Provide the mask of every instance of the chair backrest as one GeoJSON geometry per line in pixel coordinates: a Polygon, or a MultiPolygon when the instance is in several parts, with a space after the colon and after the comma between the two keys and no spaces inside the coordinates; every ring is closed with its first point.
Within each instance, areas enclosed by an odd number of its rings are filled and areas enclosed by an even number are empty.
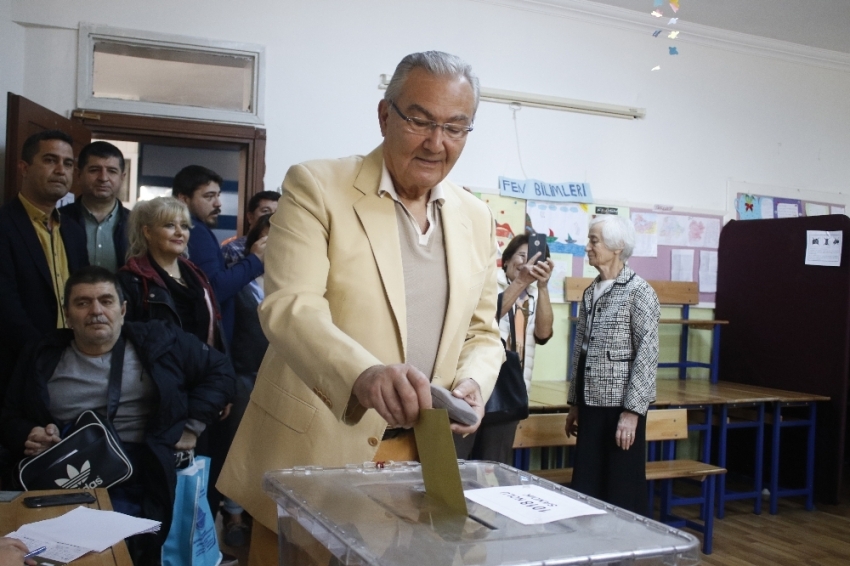
{"type": "MultiPolygon", "coordinates": [[[[576,436],[567,437],[564,429],[566,418],[565,413],[550,413],[546,414],[532,414],[518,425],[513,445],[514,448],[531,448],[538,447],[571,446],[576,444],[576,436]]],[[[647,441],[671,440],[686,439],[688,435],[687,409],[660,409],[647,411],[647,420],[646,435],[647,441]]]]}
{"type": "MultiPolygon", "coordinates": [[[[699,303],[699,295],[698,284],[693,282],[653,281],[648,281],[655,291],[661,304],[670,305],[695,305],[699,303]]],[[[566,277],[564,281],[565,302],[572,302],[581,301],[584,291],[592,283],[593,279],[589,278],[566,277]]]]}

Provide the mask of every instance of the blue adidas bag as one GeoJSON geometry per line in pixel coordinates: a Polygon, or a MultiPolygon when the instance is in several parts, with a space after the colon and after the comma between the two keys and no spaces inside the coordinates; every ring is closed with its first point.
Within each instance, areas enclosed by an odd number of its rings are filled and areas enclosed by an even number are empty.
{"type": "Polygon", "coordinates": [[[162,549],[162,566],[218,566],[222,559],[218,543],[214,520],[207,498],[210,459],[206,457],[196,456],[192,465],[177,472],[177,482],[172,523],[166,540],[162,549]]]}

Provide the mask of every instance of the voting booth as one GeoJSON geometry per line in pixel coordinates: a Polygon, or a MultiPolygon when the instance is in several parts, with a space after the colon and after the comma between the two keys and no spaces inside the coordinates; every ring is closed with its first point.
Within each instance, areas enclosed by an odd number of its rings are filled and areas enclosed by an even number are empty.
{"type": "Polygon", "coordinates": [[[264,491],[277,502],[281,554],[280,564],[416,566],[505,565],[611,564],[625,561],[630,564],[690,565],[699,563],[699,542],[694,536],[586,496],[503,464],[459,461],[460,474],[467,501],[468,514],[455,514],[425,494],[420,464],[414,462],[352,465],[342,468],[299,468],[267,472],[264,479],[264,491]],[[472,500],[484,500],[483,494],[494,500],[509,500],[520,515],[517,521],[472,500]],[[573,507],[588,506],[583,515],[551,521],[545,515],[554,511],[570,515],[573,507]],[[477,495],[466,490],[481,490],[477,495]]]}

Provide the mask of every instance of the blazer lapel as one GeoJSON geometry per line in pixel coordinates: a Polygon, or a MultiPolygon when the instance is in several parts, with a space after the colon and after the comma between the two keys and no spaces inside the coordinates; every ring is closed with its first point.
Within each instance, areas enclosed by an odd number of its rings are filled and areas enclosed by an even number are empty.
{"type": "Polygon", "coordinates": [[[38,271],[47,283],[52,286],[52,280],[44,251],[41,246],[40,242],[30,219],[23,205],[17,197],[10,204],[14,213],[11,217],[18,231],[21,235],[23,244],[26,248],[38,271]]]}
{"type": "Polygon", "coordinates": [[[377,195],[381,178],[383,158],[381,145],[365,158],[360,172],[355,180],[354,187],[364,194],[353,206],[370,243],[371,249],[380,274],[383,287],[390,304],[401,337],[403,352],[407,353],[407,327],[404,277],[394,200],[389,196],[382,198],[377,195]]]}
{"type": "Polygon", "coordinates": [[[469,244],[472,240],[470,227],[468,219],[461,208],[450,188],[444,186],[445,190],[445,201],[441,208],[441,216],[447,265],[449,289],[449,299],[440,342],[435,363],[435,369],[439,368],[459,325],[468,325],[468,321],[461,320],[466,304],[469,299],[468,294],[470,283],[470,272],[471,258],[469,244]]]}

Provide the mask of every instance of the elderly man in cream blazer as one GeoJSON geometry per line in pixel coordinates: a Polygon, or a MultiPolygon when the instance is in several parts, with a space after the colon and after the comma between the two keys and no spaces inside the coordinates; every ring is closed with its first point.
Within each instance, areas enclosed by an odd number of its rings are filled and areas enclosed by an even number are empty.
{"type": "MultiPolygon", "coordinates": [[[[429,380],[451,390],[482,416],[502,363],[503,351],[494,317],[497,298],[495,224],[487,206],[465,190],[444,180],[462,151],[478,104],[478,83],[469,66],[455,56],[437,52],[411,54],[401,62],[378,108],[383,144],[366,156],[309,162],[293,166],[286,175],[278,212],[272,217],[266,256],[265,297],[259,315],[270,344],[259,372],[256,385],[218,483],[220,490],[243,506],[267,529],[277,530],[276,506],[262,490],[262,474],[269,470],[308,465],[335,466],[378,459],[390,436],[413,438],[402,430],[416,422],[420,410],[431,407],[429,380]]],[[[270,533],[255,523],[250,563],[260,563],[258,547],[276,544],[270,533]]],[[[478,426],[451,424],[456,435],[474,432],[478,426]]]]}

